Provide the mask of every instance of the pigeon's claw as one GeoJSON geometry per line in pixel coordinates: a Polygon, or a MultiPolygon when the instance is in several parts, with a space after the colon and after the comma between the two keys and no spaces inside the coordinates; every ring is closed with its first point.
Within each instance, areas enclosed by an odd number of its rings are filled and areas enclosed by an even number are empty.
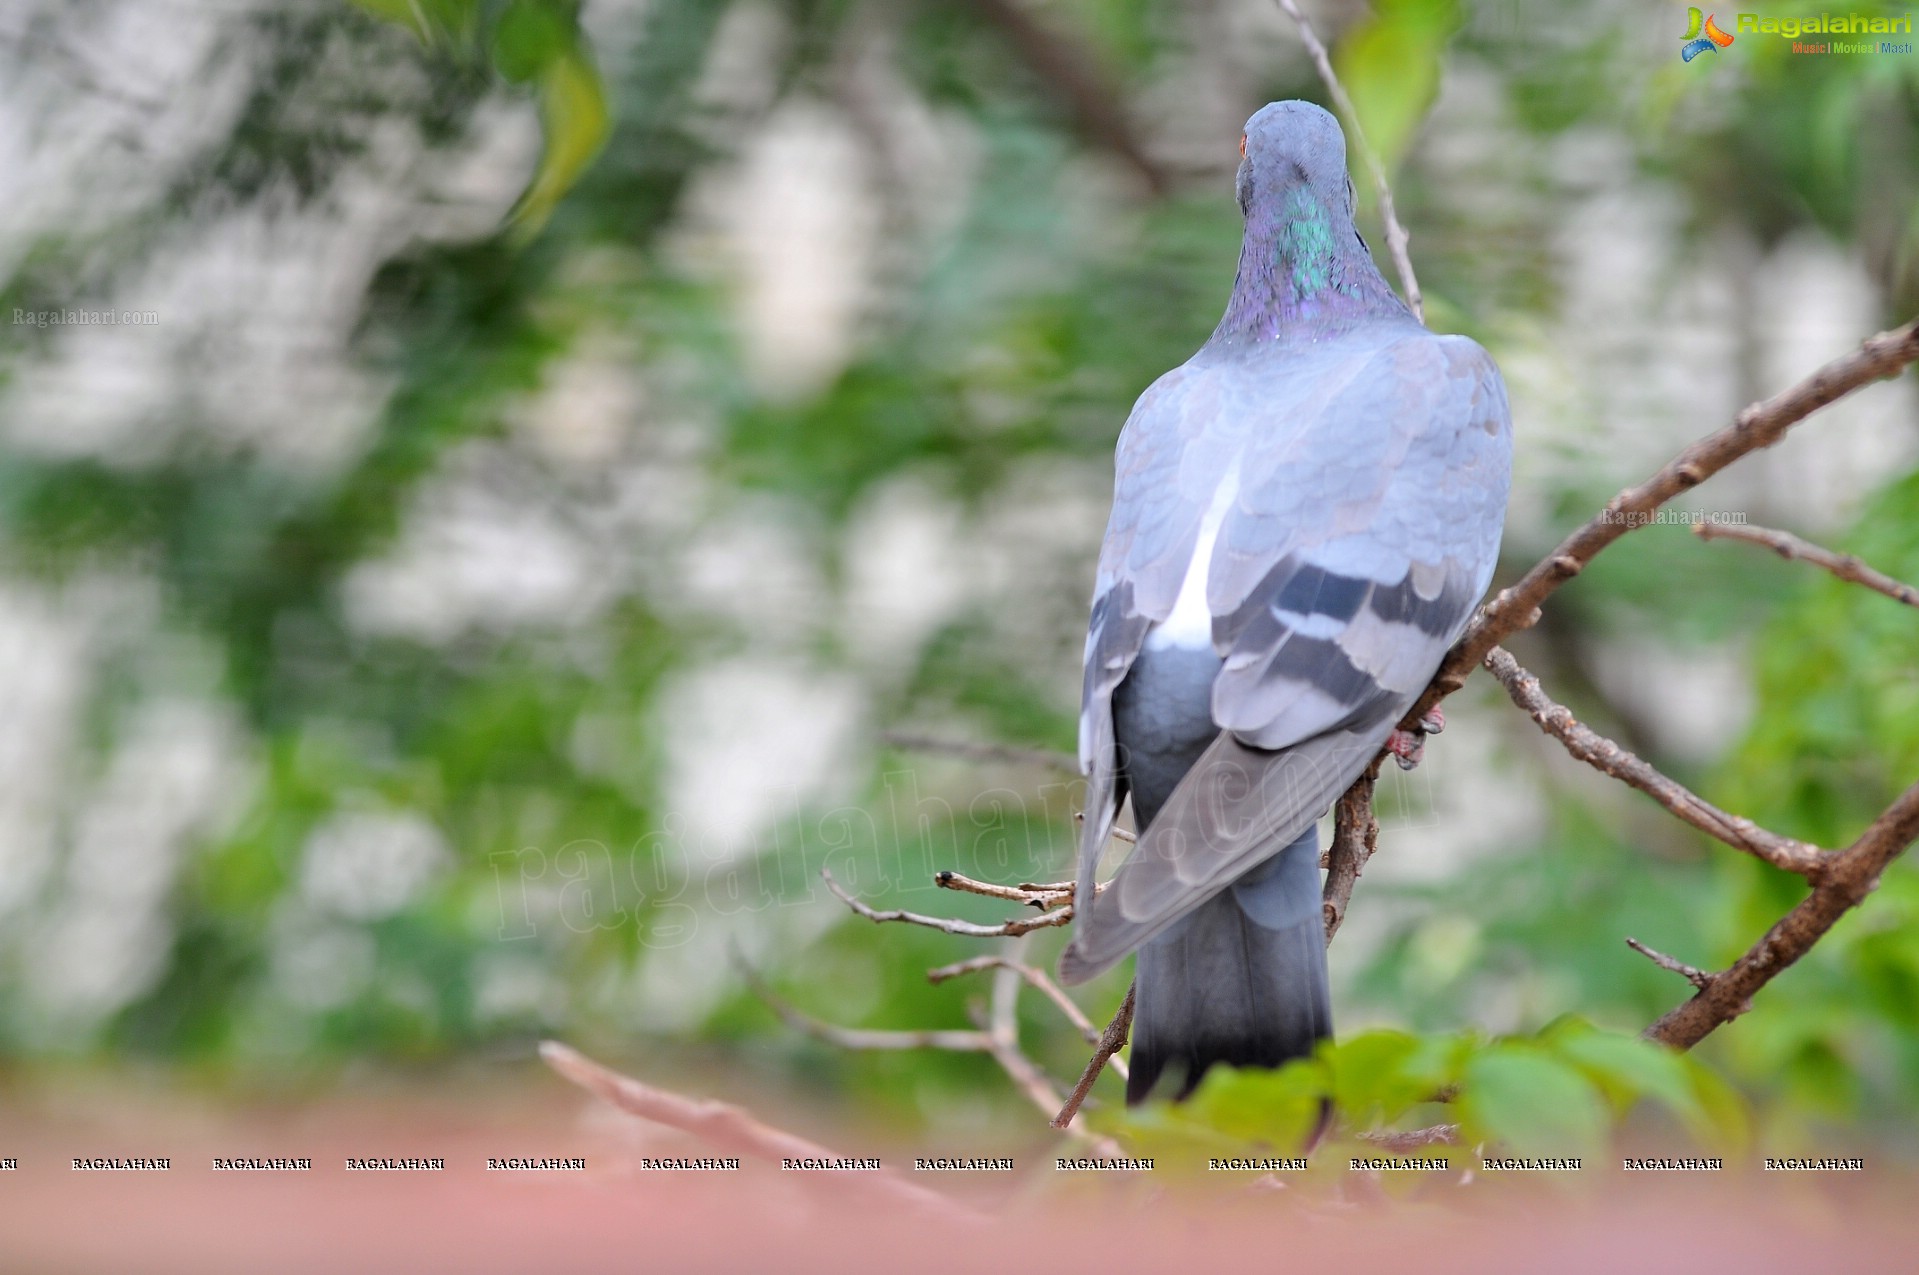
{"type": "Polygon", "coordinates": [[[1440,708],[1435,706],[1419,719],[1415,729],[1410,731],[1395,729],[1387,740],[1386,749],[1395,759],[1402,770],[1410,770],[1417,766],[1423,758],[1424,745],[1426,736],[1442,733],[1445,728],[1445,718],[1440,708]]]}

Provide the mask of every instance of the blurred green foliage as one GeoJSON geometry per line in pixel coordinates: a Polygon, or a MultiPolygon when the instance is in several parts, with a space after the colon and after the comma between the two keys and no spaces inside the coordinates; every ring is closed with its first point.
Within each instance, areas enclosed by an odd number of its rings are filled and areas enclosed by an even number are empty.
{"type": "MultiPolygon", "coordinates": [[[[845,1053],[787,1032],[727,972],[714,933],[758,927],[780,992],[824,1019],[882,1028],[958,1025],[978,988],[927,985],[924,969],[974,953],[962,940],[844,917],[814,882],[823,863],[876,903],[996,920],[991,902],[924,892],[925,870],[949,865],[1012,882],[1060,872],[1072,837],[1070,793],[989,769],[883,751],[850,807],[795,809],[739,860],[679,840],[663,776],[675,721],[661,698],[676,676],[777,639],[824,669],[872,678],[864,728],[928,725],[1025,746],[1072,747],[1078,635],[1070,619],[1041,639],[1008,623],[1058,599],[998,594],[939,620],[897,673],[868,668],[854,628],[791,606],[755,623],[685,605],[680,584],[632,584],[762,501],[781,512],[782,542],[840,598],[857,518],[887,484],[910,476],[975,520],[1038,504],[1022,476],[1098,470],[1137,392],[1205,339],[1230,282],[1238,239],[1227,130],[1211,168],[1149,199],[1082,108],[982,5],[653,0],[604,48],[563,0],[360,2],[317,21],[297,5],[247,28],[279,68],[203,164],[108,231],[45,232],[0,281],[6,308],[71,305],[154,250],[155,232],[288,187],[317,202],[358,150],[345,121],[404,119],[432,151],[498,100],[539,113],[543,143],[512,214],[480,233],[386,242],[358,307],[349,356],[388,388],[362,447],[317,473],[186,434],[156,459],[0,451],[0,534],[11,579],[57,594],[107,567],[155,582],[158,620],[137,644],[104,643],[84,711],[84,765],[60,800],[70,834],[142,707],[193,684],[233,712],[250,776],[243,810],[191,841],[164,901],[165,934],[152,977],[101,1014],[71,1016],[35,1001],[27,940],[0,960],[0,1053],[19,1059],[112,1053],[277,1083],[330,1074],[347,1061],[523,1057],[536,1034],[714,1060],[901,1126],[1030,1127],[1030,1114],[984,1057],[845,1053]],[[845,364],[797,394],[759,387],[727,276],[698,264],[696,190],[735,163],[782,102],[846,103],[845,79],[877,24],[888,82],[966,141],[932,162],[970,166],[929,233],[885,232],[900,267],[845,364]],[[437,637],[356,628],[345,599],[356,570],[394,550],[437,480],[482,454],[565,510],[605,494],[523,442],[519,420],[592,340],[611,340],[645,387],[645,407],[616,422],[641,450],[683,425],[698,441],[639,503],[706,502],[588,619],[478,619],[437,637]],[[302,896],[314,836],[343,816],[403,813],[438,830],[451,862],[418,897],[382,915],[324,914],[302,896]],[[703,85],[730,22],[773,30],[763,83],[703,85]],[[333,41],[366,66],[418,69],[425,93],[401,92],[369,70],[344,105],[316,67],[333,41]],[[944,807],[899,821],[887,777],[911,772],[944,807]],[[1007,802],[968,805],[978,792],[1018,782],[1007,802]]],[[[1363,959],[1336,947],[1346,1022],[1380,1022],[1275,1075],[1218,1073],[1186,1107],[1106,1118],[1141,1146],[1294,1144],[1330,1095],[1355,1132],[1447,1118],[1515,1149],[1595,1150],[1612,1131],[1717,1147],[1877,1140],[1910,1155],[1919,1072],[1919,884],[1902,864],[1872,901],[1691,1059],[1630,1039],[1686,989],[1620,944],[1628,933],[1701,966],[1731,959],[1798,897],[1800,886],[1512,746],[1513,779],[1545,794],[1544,832],[1429,884],[1365,883],[1352,906],[1380,917],[1363,959]]],[[[1554,243],[1568,202],[1551,165],[1601,135],[1629,151],[1631,173],[1680,199],[1689,244],[1737,233],[1764,249],[1813,231],[1864,261],[1888,321],[1919,309],[1919,62],[1803,60],[1757,42],[1681,67],[1678,18],[1653,31],[1638,8],[1400,1],[1334,9],[1327,30],[1367,127],[1391,165],[1435,318],[1506,353],[1560,312],[1554,243]],[[1508,203],[1478,208],[1424,158],[1422,122],[1450,74],[1491,92],[1487,144],[1508,203]]],[[[1717,801],[1789,834],[1841,846],[1919,769],[1919,686],[1912,616],[1891,602],[1794,567],[1655,527],[1629,537],[1562,595],[1528,659],[1579,713],[1610,730],[1631,716],[1578,670],[1593,647],[1630,629],[1685,653],[1744,643],[1758,708],[1711,764],[1636,747],[1717,801]]],[[[1213,39],[1173,0],[1070,0],[1033,9],[1134,115],[1213,39]]],[[[1845,544],[1891,574],[1919,581],[1919,474],[1889,474],[1845,544]]],[[[1563,473],[1540,499],[1551,524],[1508,539],[1509,571],[1527,563],[1633,473],[1563,473]]],[[[1028,1049],[1054,1076],[1076,1074],[1085,1046],[1032,996],[1020,1019],[1028,1049]]],[[[1271,68],[1244,66],[1246,104],[1323,92],[1276,37],[1271,68]]],[[[0,372],[15,382],[52,339],[25,331],[0,372]]],[[[1119,974],[1091,989],[1096,1018],[1121,996],[1119,974]]],[[[1711,424],[1674,411],[1674,445],[1711,424]]],[[[1027,959],[1050,962],[1060,937],[1040,934],[1027,959]]]]}
{"type": "Polygon", "coordinates": [[[1739,1154],[1751,1137],[1744,1102],[1699,1061],[1630,1036],[1599,1031],[1577,1017],[1561,1017],[1532,1036],[1492,1039],[1449,1033],[1420,1036],[1389,1030],[1362,1031],[1323,1045],[1317,1057],[1273,1072],[1217,1070],[1184,1105],[1155,1104],[1111,1120],[1112,1127],[1174,1167],[1203,1165],[1206,1156],[1246,1155],[1254,1147],[1286,1155],[1305,1144],[1328,1102],[1342,1117],[1338,1134],[1313,1159],[1332,1178],[1351,1158],[1403,1153],[1441,1158],[1465,1168],[1477,1167],[1472,1148],[1502,1148],[1511,1155],[1595,1160],[1606,1150],[1616,1125],[1630,1120],[1640,1144],[1698,1148],[1723,1156],[1739,1154]],[[1461,1140],[1390,1153],[1353,1135],[1409,1122],[1418,1128],[1457,1122],[1461,1140]]]}

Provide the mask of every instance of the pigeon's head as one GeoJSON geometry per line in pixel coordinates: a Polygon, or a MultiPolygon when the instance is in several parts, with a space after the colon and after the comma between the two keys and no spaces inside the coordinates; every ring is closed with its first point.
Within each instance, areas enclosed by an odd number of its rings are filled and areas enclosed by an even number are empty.
{"type": "Polygon", "coordinates": [[[1413,316],[1383,280],[1354,222],[1355,195],[1347,170],[1345,140],[1336,118],[1319,107],[1299,100],[1268,104],[1248,121],[1241,145],[1243,159],[1237,174],[1237,194],[1246,222],[1234,292],[1214,339],[1228,344],[1249,342],[1245,348],[1292,331],[1314,340],[1339,326],[1372,319],[1413,321],[1413,316]]]}
{"type": "Polygon", "coordinates": [[[1238,201],[1248,220],[1264,209],[1266,217],[1285,217],[1289,208],[1304,203],[1349,222],[1353,216],[1354,194],[1346,163],[1346,147],[1342,129],[1333,115],[1311,103],[1296,100],[1271,103],[1249,118],[1241,142],[1242,159],[1236,179],[1238,201]]]}

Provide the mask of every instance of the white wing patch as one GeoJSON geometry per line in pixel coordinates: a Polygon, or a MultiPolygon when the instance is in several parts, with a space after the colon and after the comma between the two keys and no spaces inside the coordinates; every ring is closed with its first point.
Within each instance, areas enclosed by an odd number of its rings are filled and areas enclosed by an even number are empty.
{"type": "Polygon", "coordinates": [[[1202,519],[1194,549],[1170,614],[1149,632],[1144,644],[1148,648],[1184,647],[1188,648],[1211,647],[1213,616],[1208,601],[1208,579],[1214,550],[1222,523],[1238,494],[1240,483],[1240,459],[1235,457],[1226,471],[1202,519]]]}

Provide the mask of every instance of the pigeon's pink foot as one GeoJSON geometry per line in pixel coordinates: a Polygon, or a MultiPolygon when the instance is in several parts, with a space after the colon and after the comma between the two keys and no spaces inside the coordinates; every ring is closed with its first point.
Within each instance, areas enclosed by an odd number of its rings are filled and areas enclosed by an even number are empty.
{"type": "Polygon", "coordinates": [[[1386,749],[1394,758],[1402,770],[1410,770],[1418,765],[1423,756],[1424,744],[1424,734],[1395,729],[1388,738],[1386,749]]]}
{"type": "Polygon", "coordinates": [[[1424,745],[1426,736],[1442,733],[1445,727],[1445,719],[1440,708],[1436,706],[1420,718],[1415,730],[1409,731],[1395,729],[1388,738],[1386,749],[1394,758],[1402,770],[1410,770],[1417,766],[1423,758],[1424,745]]]}

